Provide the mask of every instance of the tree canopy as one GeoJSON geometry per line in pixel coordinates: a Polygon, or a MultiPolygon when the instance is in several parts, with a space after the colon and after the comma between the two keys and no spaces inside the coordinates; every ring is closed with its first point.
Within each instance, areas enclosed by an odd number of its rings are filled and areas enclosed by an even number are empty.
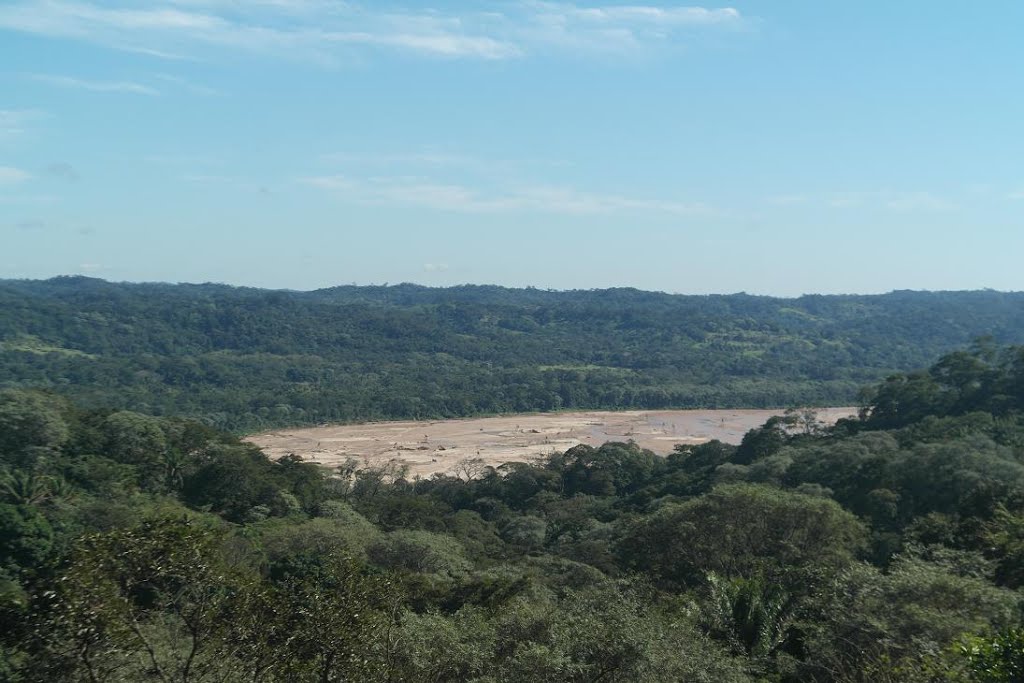
{"type": "Polygon", "coordinates": [[[15,681],[576,681],[975,682],[1019,680],[1024,546],[1024,411],[1018,347],[977,346],[942,357],[929,371],[893,375],[868,391],[862,415],[827,429],[799,410],[750,432],[742,445],[682,445],[663,458],[630,443],[578,446],[533,463],[464,468],[456,475],[411,480],[400,467],[325,469],[292,456],[273,460],[235,436],[188,419],[82,406],[56,394],[25,389],[0,389],[0,621],[0,679],[15,681]]]}
{"type": "MultiPolygon", "coordinates": [[[[807,296],[789,299],[745,295],[684,296],[625,289],[561,292],[481,286],[435,289],[411,285],[333,288],[309,292],[271,291],[215,285],[117,284],[78,276],[41,281],[0,280],[0,388],[53,388],[87,406],[166,416],[189,416],[230,432],[252,431],[277,426],[388,419],[424,419],[565,409],[631,409],[852,405],[862,385],[923,366],[987,333],[1000,343],[1024,343],[1024,295],[993,292],[897,292],[876,296],[807,296]]],[[[955,409],[969,411],[984,358],[969,362],[952,355],[933,380],[959,386],[955,409]]],[[[914,375],[900,391],[927,390],[914,375]]],[[[882,395],[876,419],[888,419],[882,395]]]]}

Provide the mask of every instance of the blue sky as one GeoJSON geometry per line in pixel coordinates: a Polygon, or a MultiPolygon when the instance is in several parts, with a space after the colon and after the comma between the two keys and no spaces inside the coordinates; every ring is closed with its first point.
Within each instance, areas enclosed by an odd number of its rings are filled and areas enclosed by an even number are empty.
{"type": "Polygon", "coordinates": [[[82,273],[113,280],[209,281],[302,289],[349,283],[490,283],[560,289],[623,286],[687,293],[742,291],[786,295],[907,289],[1024,289],[1024,40],[1024,3],[762,1],[715,5],[513,2],[356,3],[331,0],[179,0],[157,3],[104,0],[2,0],[0,18],[0,278],[82,273]]]}

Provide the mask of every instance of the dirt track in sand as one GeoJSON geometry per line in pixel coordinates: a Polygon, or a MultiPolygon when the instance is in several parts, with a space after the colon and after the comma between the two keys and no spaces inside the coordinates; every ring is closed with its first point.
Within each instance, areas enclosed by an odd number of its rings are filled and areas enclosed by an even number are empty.
{"type": "MultiPolygon", "coordinates": [[[[436,421],[407,421],[328,426],[276,431],[251,436],[246,439],[259,446],[272,458],[294,453],[307,460],[332,467],[354,457],[365,465],[375,466],[396,460],[409,466],[410,476],[428,477],[435,473],[452,473],[460,460],[476,457],[493,466],[514,461],[527,461],[552,452],[559,452],[581,443],[596,446],[608,441],[632,441],[659,454],[671,453],[674,444],[699,443],[714,439],[737,444],[748,430],[762,425],[770,416],[783,414],[781,410],[689,410],[669,411],[583,412],[534,414],[436,421]]],[[[856,413],[855,408],[826,408],[817,410],[819,420],[829,424],[856,413]]]]}

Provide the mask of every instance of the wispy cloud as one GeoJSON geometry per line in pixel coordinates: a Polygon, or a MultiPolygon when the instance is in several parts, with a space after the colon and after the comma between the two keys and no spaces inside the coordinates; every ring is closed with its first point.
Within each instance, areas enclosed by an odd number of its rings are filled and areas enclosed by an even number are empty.
{"type": "Polygon", "coordinates": [[[732,8],[710,9],[702,7],[682,7],[651,5],[584,6],[573,4],[550,2],[526,2],[526,9],[509,28],[519,41],[532,47],[532,51],[543,49],[569,50],[588,53],[632,53],[679,42],[685,38],[687,31],[715,26],[739,25],[742,18],[738,10],[732,8]]]}
{"type": "Polygon", "coordinates": [[[189,62],[199,61],[196,58],[185,55],[172,52],[144,47],[129,45],[111,45],[110,47],[123,51],[156,58],[163,60],[189,62]]]}
{"type": "Polygon", "coordinates": [[[232,176],[212,174],[196,173],[187,173],[182,176],[183,181],[207,185],[224,184],[234,184],[238,183],[238,179],[232,176]]]}
{"type": "Polygon", "coordinates": [[[141,7],[123,0],[24,0],[0,6],[0,28],[57,38],[72,39],[167,59],[194,58],[196,52],[216,48],[331,62],[346,61],[351,50],[384,50],[453,58],[501,60],[553,50],[616,53],[681,42],[688,31],[740,24],[743,19],[737,9],[648,5],[587,6],[567,3],[530,1],[491,3],[490,7],[455,12],[417,7],[381,10],[377,7],[321,0],[176,0],[166,7],[141,7]]]}
{"type": "Polygon", "coordinates": [[[865,209],[880,209],[911,212],[918,211],[937,212],[954,210],[961,206],[954,199],[931,192],[923,191],[849,191],[814,194],[795,193],[770,196],[766,198],[767,203],[782,207],[797,207],[824,208],[840,210],[865,209]]]}
{"type": "Polygon", "coordinates": [[[573,19],[585,22],[600,24],[610,24],[628,22],[636,22],[658,26],[703,25],[737,21],[741,16],[735,8],[708,9],[701,7],[667,7],[627,5],[587,8],[569,4],[548,2],[533,2],[532,5],[542,9],[544,14],[556,17],[563,22],[573,19]]]}
{"type": "Polygon", "coordinates": [[[0,166],[0,185],[7,185],[19,183],[29,179],[33,176],[26,171],[18,168],[7,166],[0,166]]]}
{"type": "Polygon", "coordinates": [[[177,76],[166,74],[156,74],[155,78],[176,88],[182,91],[192,94],[211,97],[223,94],[218,90],[211,87],[195,83],[186,79],[177,76]]]}
{"type": "MultiPolygon", "coordinates": [[[[505,59],[522,55],[522,49],[513,43],[485,36],[473,35],[462,35],[440,27],[429,29],[422,33],[410,32],[383,33],[363,32],[341,32],[325,33],[320,36],[326,44],[332,44],[391,48],[446,57],[471,57],[490,60],[505,59]]],[[[400,25],[403,21],[395,21],[400,25]]]]}
{"type": "Polygon", "coordinates": [[[372,154],[332,153],[323,155],[323,160],[333,163],[360,165],[380,165],[384,166],[409,164],[441,167],[448,166],[470,166],[477,165],[478,160],[469,156],[439,151],[426,150],[417,152],[372,154]]]}
{"type": "Polygon", "coordinates": [[[958,208],[958,204],[950,199],[928,192],[912,192],[908,193],[896,193],[884,199],[886,208],[902,211],[948,211],[958,208]]]}
{"type": "Polygon", "coordinates": [[[219,166],[224,164],[223,160],[217,157],[201,154],[190,154],[172,153],[170,154],[154,154],[146,155],[143,160],[150,163],[169,166],[185,166],[189,167],[198,166],[219,166]]]}
{"type": "Polygon", "coordinates": [[[301,182],[310,186],[329,191],[346,200],[360,203],[378,205],[405,205],[454,212],[483,213],[520,211],[583,215],[623,212],[652,212],[678,214],[705,214],[713,211],[708,205],[662,199],[640,198],[611,194],[602,194],[555,186],[528,186],[502,192],[487,192],[456,183],[440,183],[418,178],[383,178],[355,179],[345,176],[333,175],[303,178],[301,182]]]}
{"type": "Polygon", "coordinates": [[[25,132],[24,124],[26,119],[23,112],[8,110],[0,110],[0,136],[12,136],[19,135],[25,132]]]}
{"type": "Polygon", "coordinates": [[[779,206],[792,206],[806,204],[809,200],[808,196],[803,194],[785,194],[781,195],[775,195],[767,198],[768,203],[779,206]]]}
{"type": "Polygon", "coordinates": [[[19,136],[27,132],[30,123],[43,117],[43,113],[37,110],[25,109],[14,110],[8,109],[0,109],[0,139],[19,136]]]}
{"type": "Polygon", "coordinates": [[[414,173],[437,173],[442,171],[465,172],[469,171],[478,176],[482,175],[493,178],[505,178],[528,168],[550,168],[571,166],[571,163],[561,160],[538,158],[485,158],[438,148],[427,148],[409,152],[361,154],[343,152],[325,154],[320,158],[325,162],[347,170],[359,169],[361,175],[370,170],[396,176],[414,173]]]}
{"type": "Polygon", "coordinates": [[[215,187],[265,195],[273,194],[271,188],[265,184],[239,177],[229,175],[201,173],[185,173],[180,178],[186,182],[213,188],[215,187]]]}
{"type": "MultiPolygon", "coordinates": [[[[27,194],[23,192],[19,192],[15,194],[0,194],[0,204],[13,205],[23,205],[50,204],[59,202],[60,198],[54,195],[36,194],[27,194]]],[[[3,181],[0,181],[1,186],[3,181]]]]}
{"type": "Polygon", "coordinates": [[[63,88],[80,89],[96,92],[109,93],[121,93],[152,96],[160,96],[160,91],[146,85],[128,81],[104,81],[88,80],[60,75],[44,74],[28,74],[32,80],[63,88]]]}

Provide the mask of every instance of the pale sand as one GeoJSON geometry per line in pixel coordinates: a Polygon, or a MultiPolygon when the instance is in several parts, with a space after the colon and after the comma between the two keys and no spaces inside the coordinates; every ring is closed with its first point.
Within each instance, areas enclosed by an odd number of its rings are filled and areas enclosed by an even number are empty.
{"type": "MultiPolygon", "coordinates": [[[[783,410],[688,410],[678,411],[577,412],[520,415],[435,421],[406,421],[327,426],[277,431],[250,436],[246,440],[259,446],[271,459],[294,453],[306,460],[333,467],[355,457],[362,466],[378,466],[393,460],[408,465],[410,477],[454,472],[459,461],[477,457],[495,467],[507,462],[524,462],[555,452],[561,452],[581,443],[597,446],[608,441],[632,441],[661,455],[671,453],[675,444],[694,444],[716,439],[737,445],[746,432],[763,424],[769,417],[782,414],[783,410]]],[[[824,408],[817,411],[819,421],[828,424],[856,414],[856,408],[824,408]]]]}

